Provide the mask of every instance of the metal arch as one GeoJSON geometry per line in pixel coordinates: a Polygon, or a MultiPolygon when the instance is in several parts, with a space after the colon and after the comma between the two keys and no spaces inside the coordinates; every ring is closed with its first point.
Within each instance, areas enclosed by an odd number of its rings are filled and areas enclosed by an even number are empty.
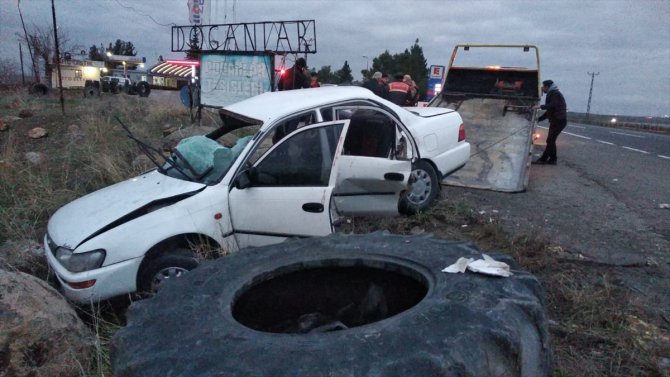
{"type": "Polygon", "coordinates": [[[172,52],[185,52],[196,50],[203,53],[220,52],[273,52],[277,54],[287,54],[308,53],[312,54],[317,52],[316,39],[315,20],[297,20],[293,21],[269,21],[250,23],[220,24],[214,25],[196,25],[172,26],[172,52]]]}

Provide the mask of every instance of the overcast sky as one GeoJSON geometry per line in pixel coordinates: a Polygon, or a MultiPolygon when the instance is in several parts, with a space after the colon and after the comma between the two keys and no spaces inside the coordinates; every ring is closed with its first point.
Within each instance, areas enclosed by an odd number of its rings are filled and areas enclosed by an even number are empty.
{"type": "MultiPolygon", "coordinates": [[[[454,45],[461,43],[532,44],[539,46],[542,79],[552,79],[564,93],[570,111],[586,112],[592,71],[600,74],[594,80],[591,113],[654,116],[670,115],[670,0],[537,0],[531,1],[519,0],[471,1],[448,0],[312,0],[292,1],[270,0],[211,0],[210,22],[216,24],[249,22],[312,19],[316,21],[317,54],[308,56],[308,66],[317,69],[328,64],[336,71],[347,60],[356,79],[361,79],[360,71],[375,57],[387,50],[392,54],[404,52],[417,38],[429,65],[447,65],[454,45]]],[[[139,55],[154,63],[160,54],[166,58],[183,58],[185,54],[171,52],[171,24],[188,25],[187,0],[55,0],[58,24],[78,44],[86,50],[92,45],[108,44],[118,39],[133,42],[139,55]]],[[[0,0],[0,59],[18,59],[18,39],[15,34],[22,31],[17,8],[17,0],[0,0]]],[[[51,0],[21,0],[20,4],[27,27],[36,24],[51,25],[51,0]]]]}

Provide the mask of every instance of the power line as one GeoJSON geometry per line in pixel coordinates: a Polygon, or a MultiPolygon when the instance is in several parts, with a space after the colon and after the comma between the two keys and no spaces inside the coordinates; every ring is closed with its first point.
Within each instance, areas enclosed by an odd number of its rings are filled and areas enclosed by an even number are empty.
{"type": "Polygon", "coordinates": [[[139,15],[150,18],[155,24],[165,27],[178,26],[174,23],[162,24],[156,21],[151,15],[143,13],[134,8],[135,7],[123,5],[119,0],[115,0],[116,3],[120,6],[124,8],[132,11],[139,15]]]}
{"type": "Polygon", "coordinates": [[[591,102],[592,97],[592,93],[594,80],[594,76],[600,75],[599,74],[599,72],[595,73],[589,72],[586,73],[591,76],[591,82],[588,101],[587,107],[586,114],[587,121],[589,119],[591,102]]]}

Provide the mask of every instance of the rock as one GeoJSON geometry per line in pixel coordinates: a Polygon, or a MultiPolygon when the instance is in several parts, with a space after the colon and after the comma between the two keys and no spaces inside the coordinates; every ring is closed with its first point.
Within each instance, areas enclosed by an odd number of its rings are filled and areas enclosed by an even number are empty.
{"type": "Polygon", "coordinates": [[[8,240],[0,246],[0,270],[21,271],[38,277],[42,276],[46,278],[48,269],[44,255],[44,249],[41,243],[30,240],[8,240]]]}
{"type": "Polygon", "coordinates": [[[33,112],[29,109],[24,109],[20,111],[18,115],[19,115],[20,118],[28,118],[33,116],[33,112]]]}
{"type": "Polygon", "coordinates": [[[0,131],[6,131],[9,127],[10,126],[1,119],[0,120],[0,131]]]}
{"type": "Polygon", "coordinates": [[[68,134],[73,141],[79,140],[85,137],[85,133],[79,126],[75,124],[72,124],[67,127],[67,130],[68,134]]]}
{"type": "Polygon", "coordinates": [[[94,343],[91,333],[62,296],[45,282],[27,273],[0,270],[0,376],[26,377],[31,376],[74,376],[85,375],[90,370],[91,360],[91,349],[94,343]]]}
{"type": "Polygon", "coordinates": [[[40,165],[43,160],[43,154],[38,152],[26,152],[25,154],[25,158],[31,163],[35,165],[40,165]]]}
{"type": "Polygon", "coordinates": [[[44,128],[40,127],[36,127],[28,131],[28,137],[34,139],[38,139],[47,136],[47,132],[44,128]]]}

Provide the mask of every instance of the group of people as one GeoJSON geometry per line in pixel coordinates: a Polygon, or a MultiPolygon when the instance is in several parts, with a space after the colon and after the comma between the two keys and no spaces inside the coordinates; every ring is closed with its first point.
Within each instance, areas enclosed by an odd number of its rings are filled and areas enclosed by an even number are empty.
{"type": "Polygon", "coordinates": [[[295,63],[294,66],[284,72],[278,82],[278,90],[282,91],[305,88],[312,88],[321,86],[318,80],[317,72],[309,72],[306,65],[306,60],[303,58],[298,58],[295,63]]]}
{"type": "Polygon", "coordinates": [[[420,93],[414,80],[407,74],[404,75],[400,74],[395,75],[393,81],[389,82],[388,74],[376,71],[373,75],[371,79],[362,85],[377,95],[394,103],[400,106],[415,106],[418,102],[420,93]]]}

